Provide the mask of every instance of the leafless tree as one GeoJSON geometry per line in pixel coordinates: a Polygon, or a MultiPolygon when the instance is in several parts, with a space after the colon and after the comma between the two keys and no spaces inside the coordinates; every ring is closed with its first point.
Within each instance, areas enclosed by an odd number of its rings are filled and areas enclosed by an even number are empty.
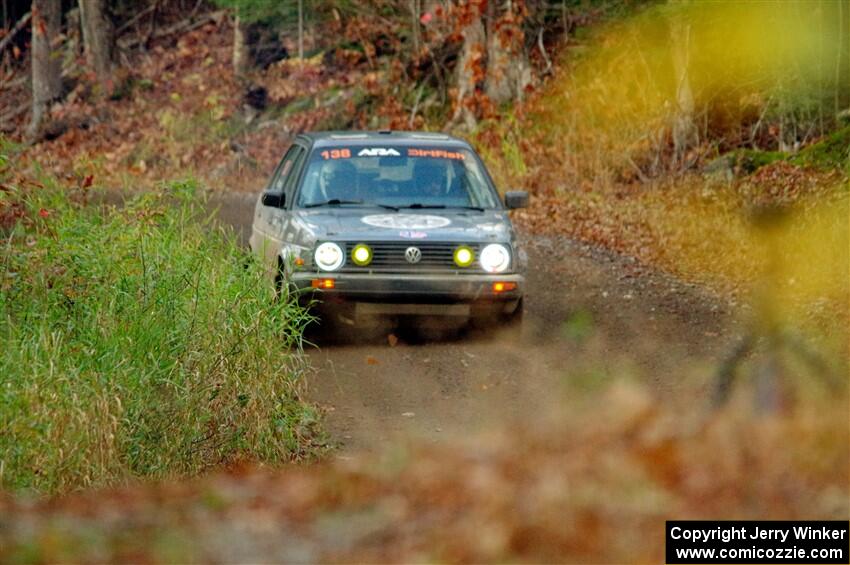
{"type": "Polygon", "coordinates": [[[473,18],[463,29],[463,44],[460,56],[457,63],[457,93],[455,101],[455,112],[447,127],[451,128],[461,120],[469,130],[473,129],[476,124],[476,117],[467,104],[467,100],[475,94],[478,79],[476,69],[481,63],[484,56],[486,37],[485,28],[480,17],[473,18]]]}
{"type": "Polygon", "coordinates": [[[107,12],[106,0],[79,0],[83,33],[84,44],[87,63],[96,74],[100,85],[105,95],[111,93],[113,86],[114,37],[112,21],[107,12]]]}
{"type": "Polygon", "coordinates": [[[234,37],[232,62],[234,73],[238,76],[244,76],[250,68],[250,55],[248,43],[248,31],[247,26],[242,19],[236,16],[234,20],[234,37]]]}
{"type": "Polygon", "coordinates": [[[512,23],[513,30],[502,30],[502,24],[516,21],[512,18],[515,7],[511,0],[499,3],[494,1],[488,2],[486,22],[487,42],[487,57],[486,94],[496,104],[522,99],[525,88],[531,80],[531,71],[526,50],[524,44],[521,26],[512,23]]]}
{"type": "Polygon", "coordinates": [[[676,111],[673,119],[672,132],[676,165],[680,167],[686,166],[685,159],[687,152],[698,144],[699,140],[698,130],[694,121],[695,103],[689,75],[690,43],[691,29],[690,24],[685,14],[678,11],[670,16],[670,31],[675,88],[675,103],[676,111]]]}
{"type": "Polygon", "coordinates": [[[32,0],[32,45],[31,49],[32,65],[32,114],[28,133],[30,137],[36,137],[48,115],[49,105],[61,95],[61,5],[61,0],[32,0]]]}

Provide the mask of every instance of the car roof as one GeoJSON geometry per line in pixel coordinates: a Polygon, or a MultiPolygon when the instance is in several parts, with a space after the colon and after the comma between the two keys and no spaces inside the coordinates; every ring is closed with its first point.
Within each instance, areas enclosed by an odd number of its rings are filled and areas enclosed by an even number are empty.
{"type": "Polygon", "coordinates": [[[379,131],[326,131],[302,133],[299,137],[307,141],[314,147],[325,147],[345,145],[350,146],[359,146],[379,144],[383,146],[419,144],[425,146],[453,147],[471,149],[467,142],[447,134],[436,132],[419,132],[383,130],[379,131]]]}

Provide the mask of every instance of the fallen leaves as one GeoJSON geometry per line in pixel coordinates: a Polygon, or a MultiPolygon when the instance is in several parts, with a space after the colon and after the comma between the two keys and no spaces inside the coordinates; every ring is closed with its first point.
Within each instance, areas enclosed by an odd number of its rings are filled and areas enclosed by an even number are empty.
{"type": "Polygon", "coordinates": [[[474,449],[463,440],[438,445],[419,443],[377,458],[373,454],[337,458],[320,466],[287,468],[278,472],[244,465],[197,480],[175,484],[150,484],[74,495],[64,499],[39,502],[0,496],[0,559],[11,560],[20,553],[46,561],[123,560],[127,539],[134,539],[133,558],[141,562],[162,559],[157,550],[167,544],[169,558],[184,561],[296,560],[362,562],[406,562],[424,560],[446,562],[655,562],[664,559],[663,525],[665,519],[724,519],[731,515],[802,519],[815,515],[836,520],[847,514],[846,479],[850,463],[847,450],[846,398],[812,404],[783,419],[766,421],[738,408],[704,418],[689,405],[661,404],[642,388],[620,382],[603,391],[584,409],[552,419],[534,419],[475,438],[474,449]],[[250,531],[250,558],[241,542],[250,531]]]}
{"type": "Polygon", "coordinates": [[[93,77],[82,76],[75,89],[63,101],[52,108],[54,118],[68,124],[66,131],[50,143],[37,144],[21,152],[21,161],[38,163],[44,168],[60,177],[88,161],[94,169],[83,177],[98,175],[101,185],[120,186],[127,184],[128,172],[134,189],[152,187],[162,179],[175,176],[174,166],[178,164],[195,170],[209,185],[241,187],[247,181],[252,187],[251,174],[257,179],[264,178],[285,149],[279,138],[268,131],[258,133],[254,142],[250,140],[244,144],[251,147],[275,147],[267,151],[261,164],[251,168],[233,166],[227,169],[212,168],[209,163],[232,164],[236,160],[228,143],[222,144],[219,137],[226,134],[223,126],[239,106],[241,91],[233,76],[231,66],[231,30],[226,21],[194,30],[181,36],[175,49],[155,43],[151,49],[152,57],[133,54],[132,69],[118,88],[122,93],[119,99],[95,105],[91,92],[93,77]],[[164,109],[182,118],[172,123],[163,123],[160,119],[164,109]]]}

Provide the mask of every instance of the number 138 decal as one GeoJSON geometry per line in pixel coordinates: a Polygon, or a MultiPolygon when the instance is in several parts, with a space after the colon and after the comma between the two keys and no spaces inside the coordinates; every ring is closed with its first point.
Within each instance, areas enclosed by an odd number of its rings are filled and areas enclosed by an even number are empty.
{"type": "Polygon", "coordinates": [[[324,160],[335,159],[344,159],[351,158],[351,151],[348,149],[334,149],[322,151],[320,154],[324,160]]]}

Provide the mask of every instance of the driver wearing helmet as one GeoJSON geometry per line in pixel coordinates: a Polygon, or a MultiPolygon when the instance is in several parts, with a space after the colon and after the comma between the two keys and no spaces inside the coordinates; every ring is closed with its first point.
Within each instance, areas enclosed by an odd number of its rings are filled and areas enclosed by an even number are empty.
{"type": "Polygon", "coordinates": [[[446,195],[448,174],[445,166],[441,161],[424,158],[418,158],[414,166],[414,177],[419,194],[428,197],[437,197],[446,195]]]}
{"type": "Polygon", "coordinates": [[[342,200],[351,199],[356,188],[357,169],[353,164],[345,161],[330,161],[324,164],[320,176],[320,186],[326,200],[330,200],[337,199],[342,200]]]}

